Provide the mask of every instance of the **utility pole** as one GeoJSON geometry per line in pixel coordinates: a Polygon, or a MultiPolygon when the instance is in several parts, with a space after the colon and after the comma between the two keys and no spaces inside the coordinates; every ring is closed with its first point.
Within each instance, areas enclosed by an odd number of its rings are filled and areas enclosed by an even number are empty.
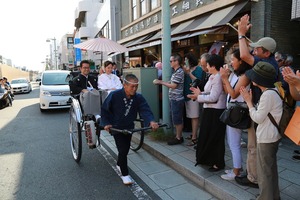
{"type": "MultiPolygon", "coordinates": [[[[163,26],[162,30],[163,34],[162,43],[162,61],[164,68],[163,66],[162,72],[163,70],[162,77],[163,81],[169,81],[171,76],[171,69],[172,68],[168,67],[171,54],[171,36],[170,15],[170,1],[163,0],[162,3],[162,22],[163,26]]],[[[163,122],[166,123],[170,124],[171,123],[168,97],[168,90],[170,90],[166,87],[163,87],[163,100],[162,104],[163,110],[162,116],[163,118],[163,122]]]]}
{"type": "MultiPolygon", "coordinates": [[[[55,70],[58,70],[58,66],[57,63],[58,65],[57,60],[57,49],[56,42],[56,38],[55,37],[53,38],[49,38],[45,41],[47,42],[51,42],[51,40],[53,40],[54,46],[54,54],[55,66],[55,70]]],[[[50,53],[51,53],[52,56],[52,48],[50,53]]]]}

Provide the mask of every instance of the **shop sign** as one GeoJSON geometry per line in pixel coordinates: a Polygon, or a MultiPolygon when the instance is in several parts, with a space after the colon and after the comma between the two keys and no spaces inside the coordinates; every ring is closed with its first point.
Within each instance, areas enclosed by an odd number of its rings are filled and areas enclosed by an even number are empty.
{"type": "MultiPolygon", "coordinates": [[[[173,18],[177,17],[185,13],[199,8],[212,2],[214,2],[214,0],[185,0],[172,4],[170,7],[170,17],[173,18]]],[[[133,35],[139,32],[147,29],[157,24],[161,24],[161,16],[162,14],[163,13],[159,12],[129,27],[123,31],[122,30],[122,34],[123,38],[133,35]]]]}
{"type": "Polygon", "coordinates": [[[140,31],[148,28],[156,24],[161,23],[161,19],[159,18],[159,14],[161,17],[161,13],[157,14],[154,15],[149,17],[146,19],[130,27],[124,31],[124,36],[127,37],[136,33],[140,31]]]}

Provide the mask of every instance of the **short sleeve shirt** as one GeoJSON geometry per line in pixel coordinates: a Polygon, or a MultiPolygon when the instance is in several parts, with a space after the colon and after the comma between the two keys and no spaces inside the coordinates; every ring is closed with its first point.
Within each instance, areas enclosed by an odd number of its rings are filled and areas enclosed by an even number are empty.
{"type": "Polygon", "coordinates": [[[276,61],[274,56],[270,56],[272,57],[262,59],[257,57],[258,56],[254,56],[254,62],[253,66],[254,66],[260,61],[268,62],[269,63],[273,66],[274,66],[276,73],[276,82],[278,79],[279,68],[277,62],[278,61],[276,61]]]}
{"type": "MultiPolygon", "coordinates": [[[[189,85],[193,82],[191,78],[190,79],[190,75],[186,74],[185,73],[184,82],[184,95],[185,101],[187,101],[192,100],[186,96],[189,94],[192,94],[192,91],[190,89],[191,85],[189,85]]],[[[202,68],[198,66],[196,66],[195,70],[192,71],[192,73],[197,79],[201,80],[202,74],[202,73],[206,73],[202,70],[202,68]]]]}
{"type": "Polygon", "coordinates": [[[171,87],[169,90],[169,99],[172,100],[183,100],[184,98],[183,94],[184,82],[184,72],[182,68],[180,67],[175,71],[174,71],[171,77],[171,83],[176,83],[177,85],[177,87],[173,89],[171,87]]]}

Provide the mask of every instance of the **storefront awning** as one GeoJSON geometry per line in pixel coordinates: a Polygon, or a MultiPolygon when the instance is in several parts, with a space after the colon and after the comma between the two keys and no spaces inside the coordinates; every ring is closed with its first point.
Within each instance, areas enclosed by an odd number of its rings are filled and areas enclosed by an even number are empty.
{"type": "Polygon", "coordinates": [[[184,34],[182,34],[175,36],[172,37],[171,40],[172,41],[180,40],[192,37],[199,35],[208,34],[227,34],[229,30],[230,29],[226,26],[222,26],[224,27],[220,27],[212,28],[204,30],[200,30],[193,32],[188,32],[184,34]]]}
{"type": "Polygon", "coordinates": [[[191,32],[218,27],[226,25],[248,2],[247,1],[243,1],[243,2],[221,9],[201,16],[197,18],[190,20],[186,22],[182,23],[172,30],[171,35],[174,36],[172,35],[182,34],[187,32],[191,32]]]}
{"type": "Polygon", "coordinates": [[[135,46],[129,47],[129,51],[138,50],[136,49],[141,49],[157,45],[161,44],[163,42],[160,40],[157,40],[149,42],[142,44],[140,44],[135,46]]]}
{"type": "MultiPolygon", "coordinates": [[[[171,41],[175,41],[177,40],[184,39],[203,34],[217,34],[215,33],[223,34],[228,33],[228,26],[224,26],[248,3],[248,1],[243,1],[236,4],[213,12],[206,14],[200,16],[200,17],[192,19],[174,26],[171,29],[171,41]]],[[[161,44],[162,35],[161,31],[159,31],[154,33],[156,34],[151,33],[146,36],[137,39],[131,42],[124,44],[127,47],[129,47],[130,51],[134,50],[148,47],[156,45],[161,44]]]]}
{"type": "Polygon", "coordinates": [[[142,41],[143,39],[147,37],[148,36],[144,36],[139,38],[138,38],[134,40],[128,42],[124,44],[122,44],[126,47],[128,47],[136,45],[142,41]]]}

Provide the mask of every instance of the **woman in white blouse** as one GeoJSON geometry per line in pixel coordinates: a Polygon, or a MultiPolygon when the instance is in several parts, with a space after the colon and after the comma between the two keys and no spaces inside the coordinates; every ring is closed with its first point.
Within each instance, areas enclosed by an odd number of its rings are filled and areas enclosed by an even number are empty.
{"type": "Polygon", "coordinates": [[[109,93],[114,90],[119,89],[120,89],[123,87],[119,77],[114,74],[112,74],[112,70],[113,70],[112,66],[112,62],[110,61],[106,61],[104,64],[104,69],[105,73],[101,74],[98,78],[98,87],[99,89],[107,91],[109,93]]]}

